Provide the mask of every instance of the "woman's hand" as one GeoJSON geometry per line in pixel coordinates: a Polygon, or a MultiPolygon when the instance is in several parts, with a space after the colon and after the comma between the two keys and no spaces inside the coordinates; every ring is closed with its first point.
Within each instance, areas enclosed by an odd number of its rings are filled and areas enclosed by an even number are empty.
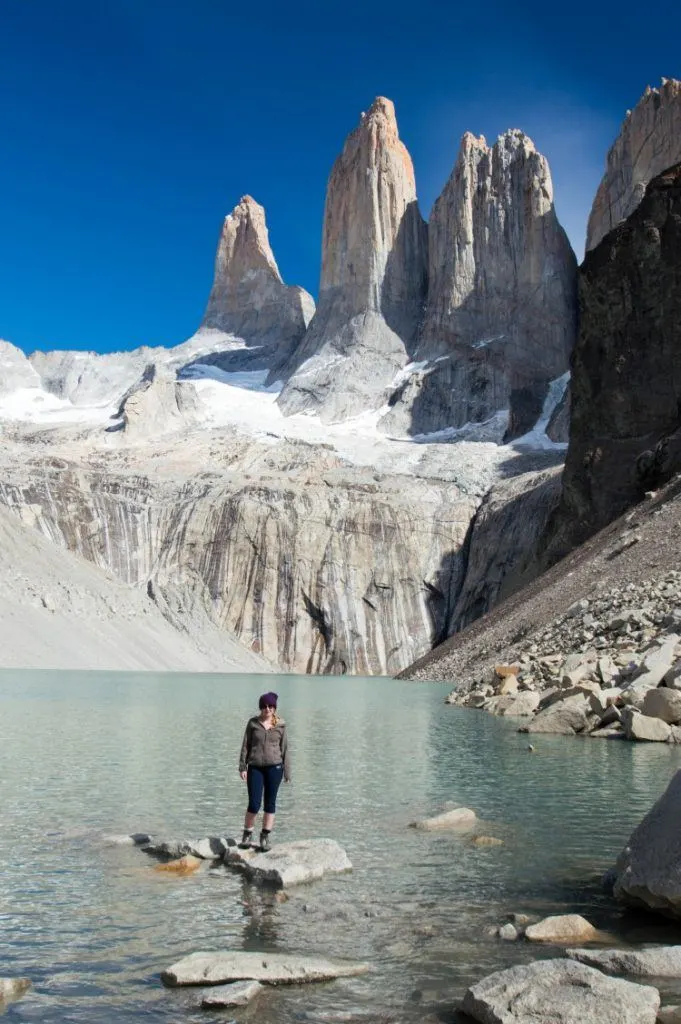
{"type": "Polygon", "coordinates": [[[247,771],[245,770],[239,773],[241,778],[243,782],[247,781],[247,771]]]}

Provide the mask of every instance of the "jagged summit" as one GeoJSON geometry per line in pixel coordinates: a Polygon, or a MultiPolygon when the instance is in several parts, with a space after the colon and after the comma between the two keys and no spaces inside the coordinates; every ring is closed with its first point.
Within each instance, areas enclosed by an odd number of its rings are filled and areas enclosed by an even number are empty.
{"type": "MultiPolygon", "coordinates": [[[[510,436],[524,433],[537,421],[550,381],[561,376],[567,369],[576,329],[576,260],[554,210],[552,182],[548,163],[528,136],[518,128],[503,132],[492,146],[468,131],[463,135],[453,172],[433,208],[429,225],[429,260],[428,293],[413,370],[390,398],[391,411],[382,422],[387,431],[420,434],[486,420],[498,413],[510,409],[510,436]]],[[[506,428],[501,417],[499,440],[506,428]]]]}
{"type": "Polygon", "coordinates": [[[216,355],[212,361],[225,370],[266,369],[275,375],[301,339],[314,312],[314,302],[311,296],[301,288],[284,284],[270,245],[264,208],[249,195],[245,195],[225,219],[217,250],[214,280],[201,328],[213,329],[235,337],[238,350],[216,355]]]}
{"type": "Polygon", "coordinates": [[[258,282],[253,275],[262,272],[265,276],[283,284],[281,276],[269,242],[264,208],[249,195],[245,195],[225,218],[217,251],[215,280],[204,319],[208,321],[219,320],[235,302],[244,302],[257,295],[258,282]]]}
{"type": "Polygon", "coordinates": [[[427,229],[418,209],[412,160],[399,137],[393,102],[379,96],[361,117],[358,125],[350,134],[330,174],[325,205],[319,307],[308,332],[289,367],[292,375],[279,398],[284,412],[317,411],[327,421],[344,419],[381,406],[389,383],[407,360],[414,343],[426,288],[427,260],[427,229]]]}
{"type": "Polygon", "coordinates": [[[628,218],[640,203],[650,180],[681,161],[681,81],[671,78],[662,78],[660,88],[647,87],[635,108],[627,111],[618,136],[608,153],[605,173],[598,189],[588,221],[586,249],[594,249],[609,231],[628,218]]]}

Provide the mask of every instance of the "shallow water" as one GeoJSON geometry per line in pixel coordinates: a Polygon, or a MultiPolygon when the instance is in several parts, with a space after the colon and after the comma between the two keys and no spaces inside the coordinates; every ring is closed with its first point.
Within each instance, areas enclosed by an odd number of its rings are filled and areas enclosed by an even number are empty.
{"type": "Polygon", "coordinates": [[[599,878],[681,762],[678,747],[534,736],[534,754],[515,723],[442,704],[447,686],[377,679],[35,672],[0,672],[0,682],[0,975],[29,975],[34,991],[7,1009],[7,1022],[205,1022],[195,990],[164,990],[157,977],[162,969],[194,950],[228,948],[326,954],[370,961],[375,970],[363,977],[323,985],[267,990],[248,1010],[220,1012],[210,1019],[268,1022],[339,1019],[348,1012],[388,1021],[453,1020],[452,1008],[470,982],[502,966],[560,952],[490,939],[484,930],[512,911],[543,914],[576,910],[623,941],[681,940],[677,927],[621,912],[600,891],[599,878]],[[353,873],[292,890],[285,904],[220,870],[179,878],[153,871],[153,863],[140,850],[103,845],[104,834],[147,831],[161,838],[239,834],[246,794],[235,768],[242,732],[261,690],[277,688],[292,743],[294,782],[281,790],[275,841],[328,835],[344,845],[354,865],[353,873]],[[449,802],[473,807],[481,819],[476,832],[503,838],[503,846],[478,849],[467,834],[436,834],[408,829],[409,821],[441,811],[449,802]]]}

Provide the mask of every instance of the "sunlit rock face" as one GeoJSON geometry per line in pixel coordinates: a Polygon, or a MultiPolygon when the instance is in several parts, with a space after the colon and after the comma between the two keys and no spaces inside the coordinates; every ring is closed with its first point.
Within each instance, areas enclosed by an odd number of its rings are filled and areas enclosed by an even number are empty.
{"type": "Polygon", "coordinates": [[[383,405],[388,386],[413,350],[426,292],[427,264],[427,228],[418,210],[413,166],[408,151],[400,140],[392,101],[378,97],[348,139],[332,170],[327,189],[323,233],[321,282],[318,308],[309,329],[290,366],[292,373],[280,397],[280,406],[286,414],[308,411],[317,412],[325,422],[339,421],[383,405]]]}
{"type": "Polygon", "coordinates": [[[8,342],[0,340],[0,396],[9,395],[21,389],[40,387],[40,378],[28,360],[25,354],[18,348],[8,342]]]}
{"type": "Polygon", "coordinates": [[[660,88],[648,87],[635,108],[627,113],[618,137],[608,153],[606,170],[594,200],[588,223],[586,249],[590,250],[596,247],[608,232],[630,216],[639,204],[651,179],[681,161],[681,81],[674,79],[663,79],[660,88]]]}
{"type": "Polygon", "coordinates": [[[410,372],[390,398],[392,410],[382,423],[387,430],[418,434],[486,419],[499,410],[515,407],[512,418],[521,434],[536,422],[549,382],[566,371],[576,331],[576,260],[554,210],[552,184],[548,163],[524,133],[514,130],[503,133],[492,147],[469,133],[464,134],[454,171],[435,204],[429,224],[429,279],[428,296],[417,352],[410,372]]]}
{"type": "Polygon", "coordinates": [[[244,196],[224,221],[216,257],[214,280],[201,328],[222,332],[239,340],[232,349],[215,357],[211,362],[225,370],[269,370],[276,375],[304,334],[315,310],[314,300],[303,288],[284,285],[269,240],[264,209],[251,196],[244,196]]]}
{"type": "Polygon", "coordinates": [[[233,435],[206,444],[196,437],[168,449],[147,440],[144,446],[114,448],[60,457],[36,440],[31,455],[7,445],[0,455],[0,501],[55,543],[144,590],[176,625],[208,619],[280,668],[299,672],[393,674],[424,653],[442,632],[465,572],[465,536],[479,498],[466,495],[454,484],[408,477],[382,478],[371,470],[343,467],[330,452],[307,445],[284,444],[278,449],[233,435]],[[220,471],[206,468],[223,460],[220,471]]]}

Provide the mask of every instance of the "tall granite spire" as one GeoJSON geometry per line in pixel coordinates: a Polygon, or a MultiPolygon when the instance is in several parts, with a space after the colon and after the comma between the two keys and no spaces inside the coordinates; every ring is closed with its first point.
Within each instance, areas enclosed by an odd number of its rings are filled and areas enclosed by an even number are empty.
{"type": "Polygon", "coordinates": [[[576,259],[556,216],[549,165],[522,131],[510,130],[500,136],[492,147],[470,133],[464,134],[453,173],[433,208],[429,226],[429,288],[414,370],[391,399],[392,410],[383,423],[386,429],[418,434],[485,420],[498,411],[511,408],[511,432],[520,434],[537,420],[549,381],[566,372],[576,329],[576,259]]]}
{"type": "Polygon", "coordinates": [[[278,401],[287,414],[308,410],[318,412],[325,421],[341,420],[383,404],[387,387],[407,359],[414,342],[425,296],[427,271],[427,229],[418,209],[412,160],[399,137],[393,102],[379,96],[360,120],[333,166],[328,185],[324,217],[321,284],[317,312],[291,364],[292,375],[278,401]]]}
{"type": "Polygon", "coordinates": [[[269,369],[276,373],[301,339],[314,312],[314,301],[308,293],[296,286],[287,287],[283,282],[269,242],[264,209],[251,196],[244,196],[224,221],[217,252],[214,279],[202,325],[236,337],[240,348],[218,354],[211,360],[226,369],[269,369]]]}
{"type": "Polygon", "coordinates": [[[596,247],[605,235],[620,223],[628,218],[642,200],[649,180],[681,161],[681,81],[673,79],[662,79],[661,87],[654,89],[648,87],[633,111],[628,111],[618,137],[608,153],[606,170],[594,200],[588,223],[586,249],[590,250],[596,247]]]}

